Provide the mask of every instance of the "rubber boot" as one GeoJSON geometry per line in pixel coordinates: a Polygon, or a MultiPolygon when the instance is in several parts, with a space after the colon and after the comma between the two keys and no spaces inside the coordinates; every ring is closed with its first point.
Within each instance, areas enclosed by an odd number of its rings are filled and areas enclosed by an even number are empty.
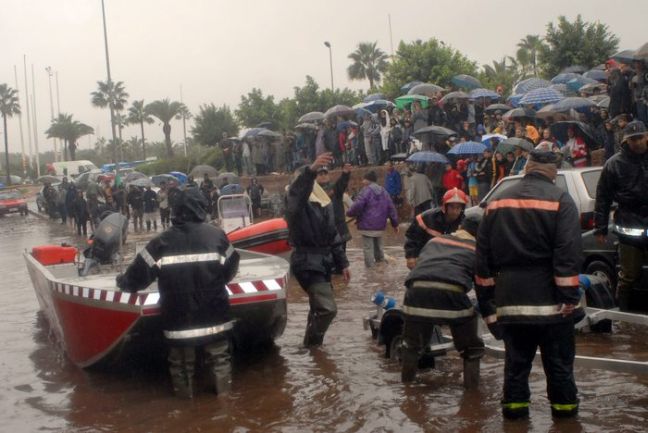
{"type": "Polygon", "coordinates": [[[228,393],[231,389],[231,359],[229,347],[229,340],[223,339],[207,345],[204,347],[205,355],[205,363],[209,369],[210,379],[213,383],[214,391],[217,395],[223,395],[228,393]]]}
{"type": "Polygon", "coordinates": [[[619,311],[626,312],[630,310],[630,301],[631,289],[624,287],[620,282],[617,289],[617,298],[618,303],[619,311]]]}
{"type": "Polygon", "coordinates": [[[169,368],[174,394],[179,398],[186,399],[192,399],[194,390],[193,382],[195,359],[195,348],[190,346],[188,347],[170,347],[168,356],[169,368]]]}
{"type": "Polygon", "coordinates": [[[474,359],[463,359],[463,383],[465,389],[474,389],[478,388],[480,379],[480,358],[474,359]]]}
{"type": "Polygon", "coordinates": [[[512,420],[525,419],[529,417],[529,402],[517,402],[515,403],[503,403],[502,408],[502,414],[505,419],[512,420]]]}
{"type": "Polygon", "coordinates": [[[553,417],[558,418],[572,418],[577,416],[578,412],[578,403],[573,404],[551,404],[551,412],[553,417]]]}
{"type": "Polygon", "coordinates": [[[305,347],[316,347],[322,345],[324,336],[332,321],[336,315],[337,310],[330,283],[326,282],[312,284],[307,291],[309,298],[310,310],[308,315],[306,331],[303,343],[305,347]]]}
{"type": "Polygon", "coordinates": [[[408,383],[413,382],[416,378],[418,368],[419,356],[416,352],[409,350],[404,346],[403,346],[401,354],[401,379],[402,383],[408,383]]]}

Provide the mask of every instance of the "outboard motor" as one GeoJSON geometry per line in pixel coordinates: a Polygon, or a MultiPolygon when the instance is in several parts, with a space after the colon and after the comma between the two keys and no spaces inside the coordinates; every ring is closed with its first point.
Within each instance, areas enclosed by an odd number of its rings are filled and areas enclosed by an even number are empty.
{"type": "Polygon", "coordinates": [[[92,245],[84,251],[85,263],[83,268],[79,270],[79,275],[84,276],[88,274],[92,268],[101,264],[111,264],[117,262],[119,258],[119,251],[121,246],[126,240],[128,228],[128,219],[120,213],[107,211],[102,214],[101,221],[97,227],[92,237],[92,245]]]}

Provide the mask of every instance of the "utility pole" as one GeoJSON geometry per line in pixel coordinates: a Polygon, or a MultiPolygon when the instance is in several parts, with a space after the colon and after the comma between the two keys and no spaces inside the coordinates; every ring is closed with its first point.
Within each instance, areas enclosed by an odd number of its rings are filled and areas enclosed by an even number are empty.
{"type": "Polygon", "coordinates": [[[390,40],[391,56],[393,59],[394,54],[393,41],[392,29],[391,20],[391,14],[388,14],[388,18],[389,30],[390,40]]]}
{"type": "MultiPolygon", "coordinates": [[[[50,103],[51,123],[53,123],[55,119],[54,112],[53,97],[52,88],[52,84],[51,80],[53,75],[51,66],[47,66],[45,69],[48,74],[48,78],[49,92],[50,103]]],[[[53,137],[54,157],[54,161],[58,161],[63,159],[67,159],[67,155],[64,154],[66,150],[64,150],[62,155],[59,158],[57,147],[57,141],[55,137],[53,137]]]]}
{"type": "MultiPolygon", "coordinates": [[[[19,121],[20,134],[21,150],[21,163],[23,170],[23,177],[26,178],[26,160],[23,129],[22,118],[22,110],[18,115],[19,121]]],[[[20,94],[18,82],[17,68],[14,64],[15,86],[20,98],[20,94]]]]}
{"type": "Polygon", "coordinates": [[[31,67],[32,71],[32,103],[33,117],[34,138],[35,152],[36,164],[37,176],[40,177],[40,159],[38,141],[37,113],[36,108],[36,100],[35,95],[36,91],[35,86],[35,81],[34,66],[32,63],[31,67]]]}
{"type": "Polygon", "coordinates": [[[60,115],[60,105],[59,86],[58,75],[58,71],[56,71],[55,74],[56,91],[57,111],[57,116],[60,115]]]}
{"type": "Polygon", "coordinates": [[[330,69],[331,81],[331,90],[334,94],[334,87],[333,74],[332,55],[332,48],[330,42],[326,41],[325,40],[324,44],[329,50],[330,69]]]}
{"type": "Polygon", "coordinates": [[[26,55],[24,55],[23,63],[24,69],[25,93],[25,107],[27,115],[27,130],[29,149],[29,167],[33,169],[34,159],[32,148],[32,140],[31,117],[28,87],[28,78],[26,64],[26,55]]]}
{"type": "MultiPolygon", "coordinates": [[[[103,23],[103,27],[105,47],[105,53],[107,73],[107,78],[109,86],[112,88],[112,83],[110,67],[109,56],[108,42],[106,20],[105,11],[104,0],[101,0],[103,23]]],[[[118,159],[117,146],[121,149],[121,143],[117,141],[116,129],[115,124],[115,114],[112,100],[110,100],[109,103],[112,136],[114,148],[113,153],[113,158],[117,168],[118,159]]],[[[108,96],[112,98],[112,94],[108,96]]]]}

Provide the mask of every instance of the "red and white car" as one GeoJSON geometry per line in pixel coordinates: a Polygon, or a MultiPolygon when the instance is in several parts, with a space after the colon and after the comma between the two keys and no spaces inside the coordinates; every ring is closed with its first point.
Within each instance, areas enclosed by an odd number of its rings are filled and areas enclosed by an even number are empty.
{"type": "Polygon", "coordinates": [[[28,212],[27,207],[27,203],[20,191],[13,189],[9,189],[7,190],[0,190],[0,216],[3,216],[9,213],[13,212],[17,212],[21,215],[25,215],[26,216],[28,212]]]}

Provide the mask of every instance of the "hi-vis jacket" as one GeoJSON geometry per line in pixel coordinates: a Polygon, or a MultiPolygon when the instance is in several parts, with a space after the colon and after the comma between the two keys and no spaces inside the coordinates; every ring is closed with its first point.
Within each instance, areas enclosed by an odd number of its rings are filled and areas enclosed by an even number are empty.
{"type": "Polygon", "coordinates": [[[408,275],[406,281],[407,289],[402,310],[406,314],[424,319],[442,320],[447,323],[460,322],[474,316],[475,312],[473,306],[466,293],[472,289],[473,283],[475,256],[475,240],[468,232],[461,230],[450,235],[443,235],[435,237],[428,242],[420,253],[416,265],[408,275]]]}
{"type": "Polygon", "coordinates": [[[446,223],[445,214],[441,208],[433,208],[418,214],[406,232],[406,239],[404,247],[406,258],[416,258],[429,240],[434,237],[455,232],[458,228],[463,216],[451,223],[446,223]]]}
{"type": "Polygon", "coordinates": [[[119,287],[123,290],[132,292],[146,288],[157,278],[160,296],[161,312],[166,330],[181,330],[197,328],[226,322],[229,318],[229,300],[225,285],[233,279],[238,269],[239,255],[230,244],[222,229],[206,223],[190,222],[176,223],[169,229],[150,241],[137,255],[134,261],[127,270],[117,281],[119,287]]]}
{"type": "Polygon", "coordinates": [[[545,177],[538,174],[527,174],[519,183],[501,192],[489,202],[477,237],[475,282],[481,311],[487,323],[497,320],[501,323],[552,323],[567,320],[558,312],[562,304],[579,304],[578,276],[582,260],[582,247],[578,211],[571,197],[545,177]]]}

